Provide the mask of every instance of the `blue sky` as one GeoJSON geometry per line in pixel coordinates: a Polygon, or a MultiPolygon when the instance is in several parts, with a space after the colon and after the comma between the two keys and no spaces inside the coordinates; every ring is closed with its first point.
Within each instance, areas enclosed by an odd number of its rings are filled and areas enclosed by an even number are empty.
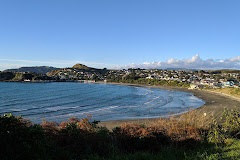
{"type": "MultiPolygon", "coordinates": [[[[212,60],[213,63],[217,63],[215,67],[236,68],[240,66],[240,0],[234,0],[229,1],[225,0],[69,0],[2,0],[0,3],[0,70],[22,66],[32,66],[43,65],[61,67],[69,67],[79,62],[93,67],[106,68],[137,66],[144,67],[146,63],[151,64],[154,69],[155,62],[159,62],[170,65],[169,60],[175,60],[174,63],[184,67],[200,67],[198,66],[184,66],[185,62],[197,56],[201,61],[201,65],[208,64],[208,60],[212,60]],[[232,62],[235,57],[234,66],[230,65],[218,66],[225,62],[232,62]]],[[[165,65],[158,65],[159,69],[165,65]]]]}

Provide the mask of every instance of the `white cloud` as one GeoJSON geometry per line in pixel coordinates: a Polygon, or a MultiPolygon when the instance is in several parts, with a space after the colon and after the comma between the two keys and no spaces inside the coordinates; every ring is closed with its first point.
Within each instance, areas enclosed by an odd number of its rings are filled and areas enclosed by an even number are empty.
{"type": "Polygon", "coordinates": [[[0,71],[6,70],[7,69],[11,69],[9,68],[13,69],[23,67],[21,65],[11,64],[0,63],[0,71]]]}
{"type": "Polygon", "coordinates": [[[229,59],[230,62],[240,62],[240,56],[236,57],[234,57],[229,59]]]}
{"type": "Polygon", "coordinates": [[[240,56],[238,57],[234,57],[232,58],[219,60],[209,59],[203,60],[198,54],[188,59],[179,60],[171,58],[169,59],[165,62],[160,61],[158,62],[145,62],[142,64],[136,64],[134,63],[130,65],[118,66],[116,66],[117,69],[126,68],[124,69],[131,68],[135,68],[154,69],[175,68],[197,69],[240,69],[240,56]]]}
{"type": "Polygon", "coordinates": [[[179,63],[181,61],[171,58],[168,60],[167,61],[168,64],[172,64],[179,63]]]}
{"type": "Polygon", "coordinates": [[[202,61],[201,60],[199,54],[196,55],[191,58],[186,60],[185,62],[188,63],[194,63],[202,61]]]}

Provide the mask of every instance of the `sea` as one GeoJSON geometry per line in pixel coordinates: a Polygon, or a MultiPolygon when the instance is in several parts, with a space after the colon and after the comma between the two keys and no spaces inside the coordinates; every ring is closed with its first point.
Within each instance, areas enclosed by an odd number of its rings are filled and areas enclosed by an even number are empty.
{"type": "Polygon", "coordinates": [[[16,116],[21,116],[24,118],[29,120],[34,123],[40,123],[44,120],[51,122],[53,121],[58,122],[65,121],[72,116],[80,119],[87,117],[92,119],[90,120],[106,121],[113,120],[150,118],[167,117],[170,115],[186,112],[190,109],[195,109],[205,104],[205,102],[192,94],[183,92],[165,90],[154,88],[121,85],[105,84],[83,83],[62,82],[46,83],[26,83],[4,82],[0,82],[0,115],[7,113],[11,113],[16,116]]]}

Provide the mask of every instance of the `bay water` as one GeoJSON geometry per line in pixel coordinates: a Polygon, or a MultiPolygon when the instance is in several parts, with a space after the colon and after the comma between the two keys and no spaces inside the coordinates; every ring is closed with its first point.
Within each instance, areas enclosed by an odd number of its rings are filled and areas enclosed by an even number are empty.
{"type": "Polygon", "coordinates": [[[24,83],[4,82],[0,82],[0,114],[11,113],[16,116],[21,116],[27,119],[34,123],[41,123],[42,120],[59,122],[64,121],[71,117],[83,118],[90,114],[93,120],[107,121],[108,120],[133,119],[144,118],[149,118],[166,117],[172,114],[184,112],[191,108],[192,109],[202,106],[205,102],[189,93],[175,91],[171,91],[153,88],[129,86],[122,85],[81,83],[70,83],[66,82],[58,83],[24,83]]]}

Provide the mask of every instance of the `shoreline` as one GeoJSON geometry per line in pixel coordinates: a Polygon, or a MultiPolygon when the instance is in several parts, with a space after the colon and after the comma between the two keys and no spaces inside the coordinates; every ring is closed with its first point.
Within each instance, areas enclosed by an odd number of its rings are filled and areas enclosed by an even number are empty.
{"type": "MultiPolygon", "coordinates": [[[[146,85],[140,84],[118,83],[113,83],[109,82],[105,83],[99,82],[101,83],[97,82],[95,83],[104,84],[123,85],[140,87],[144,87],[155,88],[173,91],[185,92],[190,93],[197,97],[197,98],[201,99],[206,102],[205,103],[204,105],[200,107],[193,110],[187,111],[174,116],[175,118],[179,118],[179,117],[191,115],[191,117],[199,120],[203,120],[204,122],[203,123],[207,124],[213,120],[214,119],[218,119],[222,116],[222,112],[226,107],[230,110],[235,108],[236,107],[240,107],[240,99],[236,97],[211,91],[203,90],[195,90],[184,88],[176,87],[164,86],[160,86],[146,85]]],[[[99,126],[103,126],[109,128],[107,129],[112,129],[117,126],[121,126],[123,124],[137,124],[152,125],[150,124],[155,123],[158,121],[163,118],[146,118],[144,119],[127,119],[121,120],[103,121],[99,123],[99,126]]]]}
{"type": "MultiPolygon", "coordinates": [[[[191,89],[178,87],[164,86],[149,85],[141,84],[121,83],[105,82],[101,82],[97,81],[99,82],[92,82],[92,84],[104,84],[121,85],[130,86],[141,87],[154,88],[173,91],[185,92],[190,93],[197,97],[197,98],[201,99],[206,102],[205,103],[204,105],[200,107],[193,110],[186,110],[185,112],[177,113],[174,115],[170,115],[171,117],[178,118],[183,116],[190,115],[195,119],[204,119],[206,125],[207,124],[214,119],[218,119],[222,116],[222,112],[224,108],[228,108],[230,110],[235,108],[236,107],[240,107],[240,98],[219,92],[216,92],[207,90],[191,89]]],[[[125,123],[130,124],[142,124],[147,125],[153,123],[160,120],[161,119],[167,119],[168,116],[164,117],[166,118],[161,117],[157,118],[148,118],[140,119],[142,118],[117,120],[103,121],[99,123],[99,126],[103,126],[108,128],[111,129],[117,126],[120,126],[125,123]]],[[[25,83],[30,83],[28,82],[22,82],[25,83]]]]}

